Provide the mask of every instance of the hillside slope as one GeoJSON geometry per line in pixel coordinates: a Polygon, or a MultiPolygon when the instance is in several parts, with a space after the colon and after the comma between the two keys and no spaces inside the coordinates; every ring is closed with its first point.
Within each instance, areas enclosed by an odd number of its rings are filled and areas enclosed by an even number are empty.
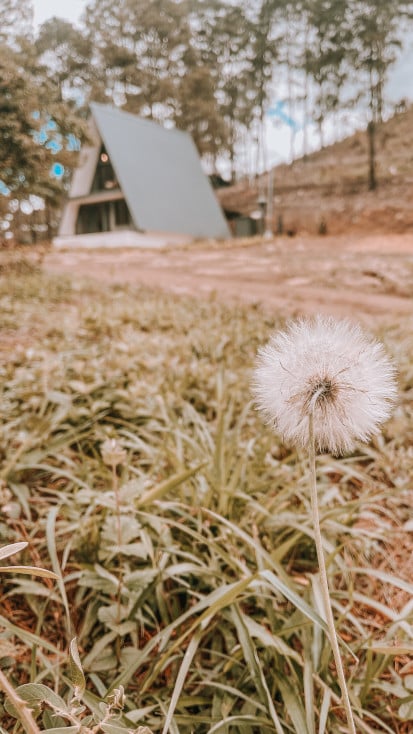
{"type": "MultiPolygon", "coordinates": [[[[326,228],[328,234],[339,234],[351,231],[364,232],[413,232],[413,106],[406,111],[397,114],[377,129],[377,167],[378,189],[369,193],[367,183],[368,159],[366,131],[360,131],[347,138],[288,165],[277,166],[274,170],[274,202],[273,231],[277,231],[281,217],[284,230],[314,233],[326,228]]],[[[259,191],[267,191],[267,175],[249,185],[247,181],[242,181],[217,193],[222,206],[227,209],[238,210],[246,214],[256,209],[259,191]]]]}

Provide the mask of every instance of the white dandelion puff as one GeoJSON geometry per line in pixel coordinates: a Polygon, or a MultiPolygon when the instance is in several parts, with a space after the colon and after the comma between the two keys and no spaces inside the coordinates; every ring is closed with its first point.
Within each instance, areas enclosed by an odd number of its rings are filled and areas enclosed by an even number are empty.
{"type": "Polygon", "coordinates": [[[312,319],[304,319],[293,323],[284,331],[275,333],[267,345],[259,351],[257,365],[254,373],[253,390],[257,404],[268,422],[286,443],[303,447],[309,445],[310,415],[312,415],[315,449],[340,454],[351,451],[356,440],[368,441],[390,415],[396,396],[395,368],[379,342],[364,334],[362,330],[348,321],[320,315],[312,319]]]}
{"type": "Polygon", "coordinates": [[[341,655],[331,601],[320,523],[316,470],[316,451],[329,451],[337,455],[351,450],[356,440],[366,441],[379,430],[380,426],[389,416],[396,397],[395,368],[379,342],[365,335],[360,328],[345,320],[338,321],[330,317],[318,316],[313,319],[292,323],[285,331],[275,333],[269,343],[259,351],[258,362],[254,375],[253,389],[258,406],[267,420],[286,442],[307,448],[309,460],[309,483],[314,533],[325,616],[350,734],[357,734],[341,655]]]}

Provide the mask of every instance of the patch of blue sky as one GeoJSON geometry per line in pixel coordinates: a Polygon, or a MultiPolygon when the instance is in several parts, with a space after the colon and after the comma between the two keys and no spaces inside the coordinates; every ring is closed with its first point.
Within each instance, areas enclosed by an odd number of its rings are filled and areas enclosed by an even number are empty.
{"type": "Polygon", "coordinates": [[[44,145],[48,140],[48,135],[45,129],[43,128],[42,128],[38,131],[34,131],[33,134],[33,138],[35,142],[41,145],[44,145]]]}
{"type": "Polygon", "coordinates": [[[45,147],[53,153],[51,154],[55,154],[61,151],[63,146],[62,145],[58,140],[54,139],[50,140],[46,143],[45,147]]]}
{"type": "Polygon", "coordinates": [[[286,104],[285,100],[279,100],[272,106],[271,106],[267,112],[267,115],[272,118],[280,121],[296,131],[300,129],[300,125],[288,114],[285,108],[286,104]]]}
{"type": "Polygon", "coordinates": [[[81,145],[80,140],[73,134],[71,133],[67,135],[67,142],[66,147],[69,152],[75,152],[80,151],[81,145]]]}
{"type": "Polygon", "coordinates": [[[50,172],[50,176],[57,179],[61,179],[64,176],[65,170],[64,166],[60,163],[59,162],[55,162],[51,167],[50,172]]]}
{"type": "MultiPolygon", "coordinates": [[[[64,146],[68,152],[78,152],[81,148],[81,144],[79,139],[74,134],[70,133],[65,137],[65,143],[62,142],[62,136],[60,135],[57,123],[50,117],[42,126],[39,130],[33,130],[32,135],[35,142],[40,145],[44,146],[54,154],[58,153],[64,146]]],[[[31,116],[38,121],[40,118],[40,111],[34,111],[31,116]]]]}
{"type": "Polygon", "coordinates": [[[0,195],[8,196],[10,194],[10,190],[5,183],[1,180],[0,181],[0,195]]]}

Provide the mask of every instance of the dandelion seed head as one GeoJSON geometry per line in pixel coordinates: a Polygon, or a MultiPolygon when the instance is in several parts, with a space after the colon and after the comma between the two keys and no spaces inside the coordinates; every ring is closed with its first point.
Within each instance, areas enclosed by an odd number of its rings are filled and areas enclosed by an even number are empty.
{"type": "Polygon", "coordinates": [[[309,434],[309,415],[313,414],[314,436],[317,451],[328,451],[336,455],[352,451],[355,441],[368,441],[390,415],[396,396],[395,368],[379,342],[364,334],[360,328],[348,321],[320,315],[312,319],[304,319],[290,324],[285,331],[277,332],[259,352],[253,383],[253,391],[258,407],[266,419],[286,443],[298,446],[308,446],[309,434]]]}

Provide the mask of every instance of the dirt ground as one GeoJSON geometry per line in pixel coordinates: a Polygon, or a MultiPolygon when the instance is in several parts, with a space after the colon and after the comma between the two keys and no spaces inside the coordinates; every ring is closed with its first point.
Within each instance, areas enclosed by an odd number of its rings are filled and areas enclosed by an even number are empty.
{"type": "Polygon", "coordinates": [[[51,250],[44,259],[44,267],[48,272],[70,274],[96,279],[102,282],[138,284],[159,288],[178,294],[188,294],[198,297],[213,297],[226,301],[259,304],[274,312],[289,316],[320,312],[352,317],[367,323],[395,323],[400,318],[413,315],[413,234],[351,236],[278,238],[260,241],[255,239],[222,243],[208,242],[160,250],[149,249],[87,250],[51,250]]]}

